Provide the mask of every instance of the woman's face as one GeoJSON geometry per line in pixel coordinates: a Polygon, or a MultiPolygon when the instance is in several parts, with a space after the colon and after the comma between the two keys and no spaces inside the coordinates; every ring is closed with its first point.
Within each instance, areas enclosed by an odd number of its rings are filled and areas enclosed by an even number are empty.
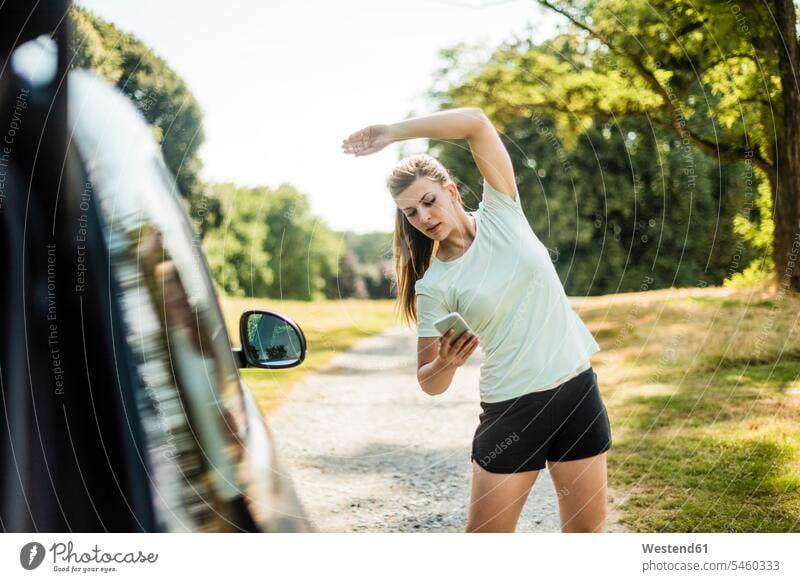
{"type": "Polygon", "coordinates": [[[458,195],[455,185],[451,184],[445,187],[437,182],[425,177],[416,179],[412,184],[394,198],[395,204],[405,215],[411,225],[431,239],[442,240],[447,237],[455,224],[455,209],[454,202],[458,195]]]}

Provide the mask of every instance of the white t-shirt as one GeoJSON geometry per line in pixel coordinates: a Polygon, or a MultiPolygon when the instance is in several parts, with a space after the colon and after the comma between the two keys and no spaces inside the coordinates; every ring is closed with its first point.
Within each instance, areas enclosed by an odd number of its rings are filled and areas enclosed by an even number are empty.
{"type": "Polygon", "coordinates": [[[515,200],[495,190],[484,179],[483,198],[475,214],[476,236],[463,255],[445,263],[433,256],[431,265],[415,286],[419,337],[440,336],[432,322],[451,311],[458,311],[480,340],[480,346],[485,356],[480,370],[480,397],[483,402],[497,402],[553,387],[555,383],[587,365],[590,356],[600,350],[598,344],[570,305],[547,250],[532,230],[523,212],[518,193],[515,200]]]}

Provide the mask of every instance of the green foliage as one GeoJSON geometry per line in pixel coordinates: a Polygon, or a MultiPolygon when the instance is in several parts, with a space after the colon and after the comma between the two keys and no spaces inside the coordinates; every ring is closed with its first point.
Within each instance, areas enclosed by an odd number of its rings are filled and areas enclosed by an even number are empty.
{"type": "Polygon", "coordinates": [[[165,162],[175,179],[177,188],[184,198],[201,235],[220,223],[219,207],[209,200],[200,176],[201,166],[198,150],[203,141],[202,116],[198,103],[180,76],[138,39],[83,9],[73,6],[70,13],[72,25],[71,66],[90,69],[116,86],[131,100],[150,125],[161,146],[165,162]]]}
{"type": "Polygon", "coordinates": [[[774,271],[775,267],[772,246],[774,227],[772,208],[772,196],[768,182],[764,180],[758,186],[758,193],[755,205],[755,213],[750,212],[748,207],[745,212],[736,215],[733,224],[734,231],[751,245],[758,252],[758,256],[752,260],[742,272],[733,274],[723,282],[726,287],[746,287],[767,280],[774,271]]]}
{"type": "Polygon", "coordinates": [[[231,296],[267,297],[287,299],[315,300],[324,298],[338,274],[340,256],[343,251],[341,240],[318,219],[311,214],[307,198],[291,186],[284,183],[274,190],[267,187],[240,187],[230,183],[212,185],[210,198],[219,202],[223,219],[220,226],[211,228],[204,239],[203,245],[213,277],[224,293],[231,296]]]}
{"type": "Polygon", "coordinates": [[[210,229],[202,242],[213,278],[227,296],[306,300],[360,298],[391,298],[391,278],[385,263],[386,244],[391,242],[391,235],[386,233],[359,235],[352,233],[335,233],[311,213],[307,197],[286,183],[275,189],[264,187],[240,187],[230,183],[212,185],[209,199],[219,204],[223,220],[219,226],[210,229]]]}
{"type": "MultiPolygon", "coordinates": [[[[342,233],[345,246],[353,251],[354,257],[358,264],[356,277],[362,279],[368,297],[375,299],[381,299],[394,298],[396,295],[392,245],[393,233],[378,232],[359,234],[347,232],[342,233]]],[[[340,279],[342,276],[343,267],[340,263],[340,279]]],[[[361,285],[355,282],[356,287],[361,285]]],[[[360,297],[357,293],[354,297],[360,297]]],[[[334,294],[329,296],[339,296],[334,294]]]]}
{"type": "Polygon", "coordinates": [[[212,198],[218,200],[224,220],[220,226],[209,230],[203,241],[203,245],[212,275],[225,294],[232,296],[267,296],[274,279],[274,274],[270,267],[271,256],[268,250],[267,242],[269,231],[264,219],[269,193],[269,189],[238,187],[231,183],[212,185],[212,198]]]}
{"type": "Polygon", "coordinates": [[[383,261],[392,259],[392,233],[378,232],[359,234],[348,232],[342,233],[346,246],[352,250],[359,262],[366,265],[379,263],[383,261]]]}
{"type": "MultiPolygon", "coordinates": [[[[553,76],[542,77],[537,90],[547,95],[551,103],[560,103],[560,116],[578,115],[646,113],[654,123],[700,138],[727,159],[741,159],[741,148],[747,144],[755,147],[758,158],[769,162],[772,158],[771,144],[782,115],[781,90],[778,72],[778,34],[769,3],[730,3],[713,0],[573,0],[561,1],[539,0],[541,4],[564,15],[574,23],[566,40],[557,39],[547,44],[545,54],[554,55],[568,41],[582,58],[572,59],[553,76]],[[675,127],[676,118],[683,120],[684,126],[675,127]]],[[[506,91],[511,97],[502,107],[521,101],[531,104],[522,88],[520,75],[517,71],[506,91]]]]}
{"type": "Polygon", "coordinates": [[[282,184],[270,195],[264,220],[270,233],[266,243],[266,249],[270,256],[269,266],[275,276],[266,296],[276,298],[313,300],[325,297],[326,282],[336,275],[340,255],[343,250],[340,241],[322,222],[311,214],[307,198],[288,184],[282,184]]]}
{"type": "Polygon", "coordinates": [[[80,8],[73,6],[70,13],[72,28],[70,52],[72,60],[70,65],[74,68],[81,68],[90,69],[113,84],[120,78],[120,56],[119,52],[106,45],[105,39],[97,27],[99,20],[90,13],[80,8]]]}

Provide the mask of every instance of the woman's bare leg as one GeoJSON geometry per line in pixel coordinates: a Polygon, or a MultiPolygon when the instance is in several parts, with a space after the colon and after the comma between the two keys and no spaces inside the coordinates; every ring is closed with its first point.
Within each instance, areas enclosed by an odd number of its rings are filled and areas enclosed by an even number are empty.
{"type": "Polygon", "coordinates": [[[584,459],[558,462],[548,462],[548,469],[557,494],[562,532],[604,532],[607,506],[607,475],[606,452],[599,455],[584,459]]]}
{"type": "Polygon", "coordinates": [[[539,470],[507,474],[499,474],[486,471],[473,461],[471,495],[468,522],[466,528],[466,532],[514,532],[521,512],[530,491],[538,475],[539,470]]]}

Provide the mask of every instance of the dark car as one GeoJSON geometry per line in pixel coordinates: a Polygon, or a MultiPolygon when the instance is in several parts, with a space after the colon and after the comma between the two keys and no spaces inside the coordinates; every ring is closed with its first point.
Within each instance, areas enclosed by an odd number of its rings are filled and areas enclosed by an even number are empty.
{"type": "Polygon", "coordinates": [[[273,440],[251,393],[238,376],[238,367],[287,368],[303,362],[307,343],[300,327],[288,317],[264,311],[245,312],[240,323],[242,350],[232,348],[202,250],[150,129],[134,107],[121,93],[87,71],[67,71],[65,16],[68,2],[51,2],[40,8],[7,1],[0,9],[0,55],[5,65],[0,76],[0,221],[2,225],[0,300],[0,412],[3,424],[0,440],[0,528],[6,532],[57,531],[306,531],[312,529],[287,475],[280,468],[273,440]]]}

